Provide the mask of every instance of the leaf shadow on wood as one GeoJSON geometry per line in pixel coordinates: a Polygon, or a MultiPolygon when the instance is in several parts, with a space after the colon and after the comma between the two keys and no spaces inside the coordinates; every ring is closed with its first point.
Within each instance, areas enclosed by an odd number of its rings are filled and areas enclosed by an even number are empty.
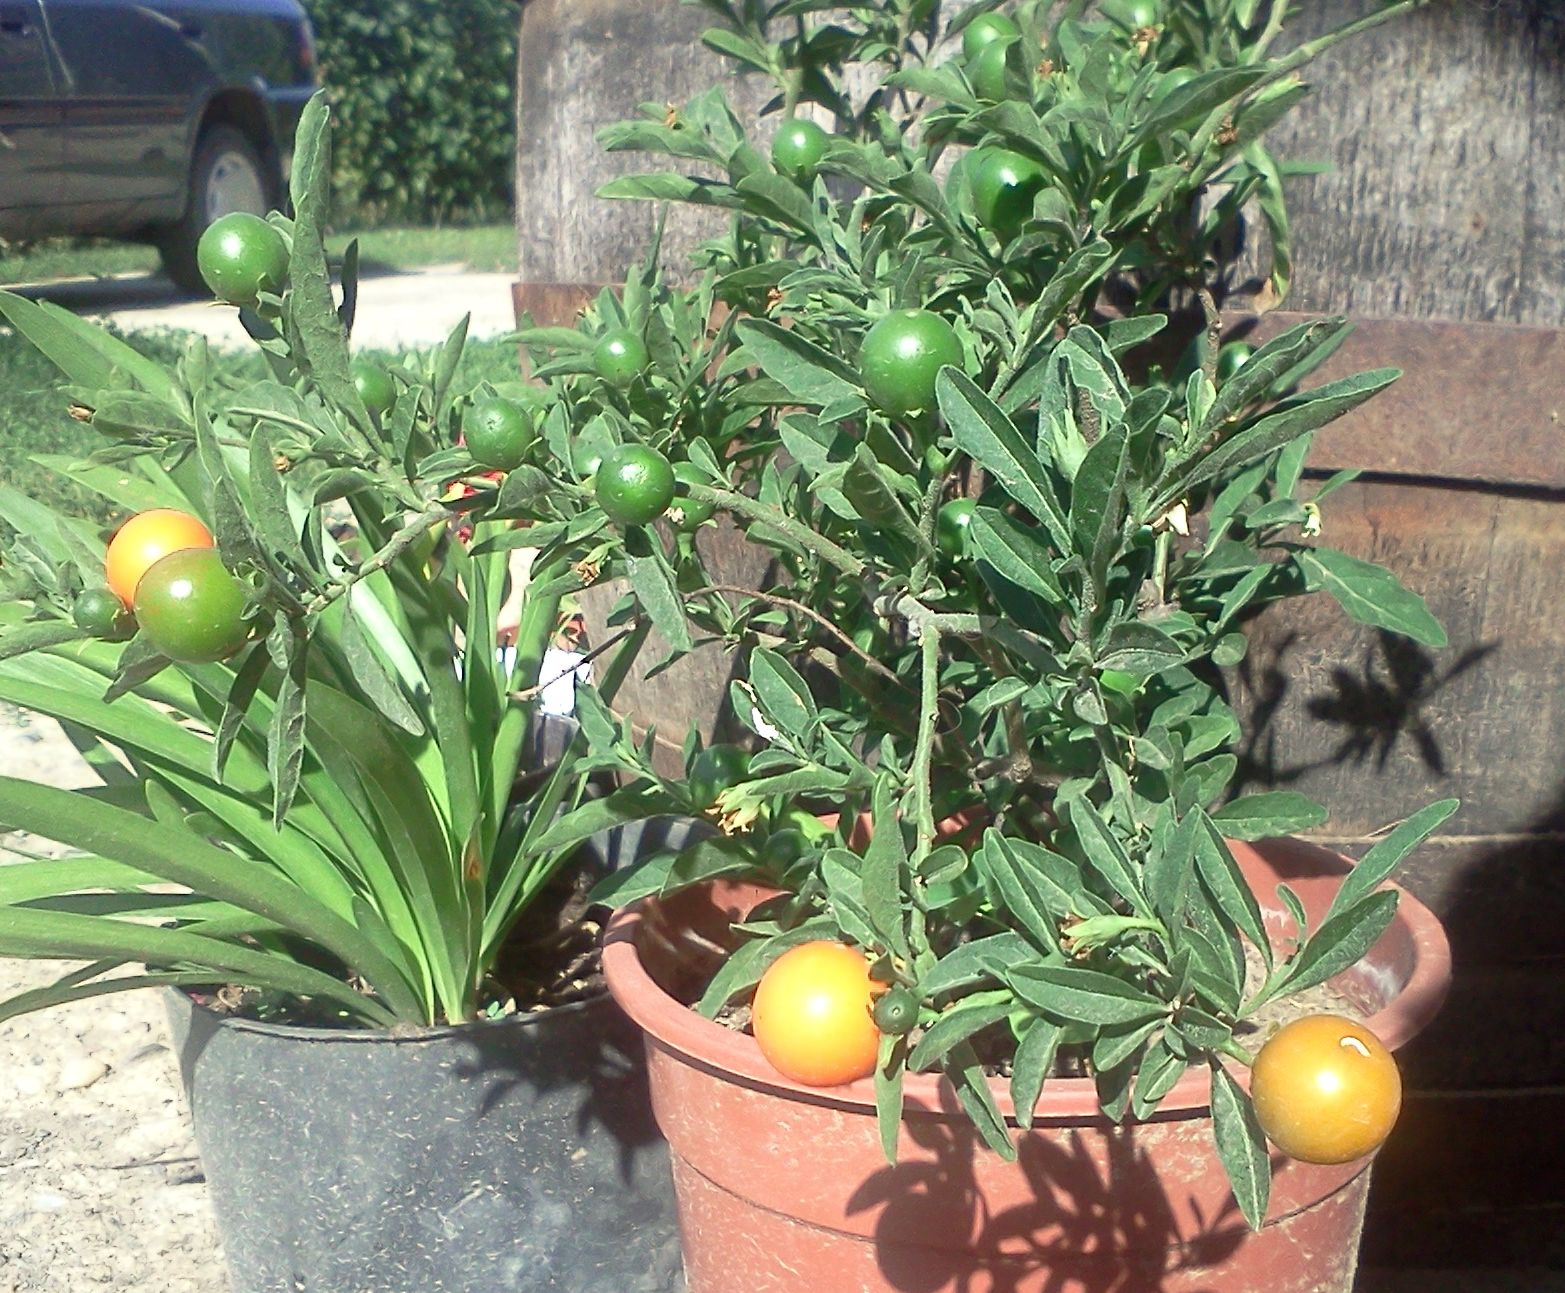
{"type": "Polygon", "coordinates": [[[1334,747],[1323,756],[1288,764],[1279,759],[1277,720],[1299,671],[1289,668],[1288,656],[1302,641],[1297,631],[1284,636],[1258,657],[1253,653],[1241,668],[1241,683],[1250,696],[1248,731],[1240,756],[1240,784],[1288,785],[1319,769],[1342,764],[1373,765],[1379,773],[1404,743],[1411,743],[1423,768],[1440,777],[1448,771],[1431,712],[1445,687],[1484,662],[1499,649],[1499,643],[1481,643],[1468,648],[1442,669],[1433,655],[1411,642],[1381,629],[1355,665],[1336,663],[1330,670],[1330,688],[1307,697],[1303,706],[1311,717],[1340,731],[1334,747]]]}

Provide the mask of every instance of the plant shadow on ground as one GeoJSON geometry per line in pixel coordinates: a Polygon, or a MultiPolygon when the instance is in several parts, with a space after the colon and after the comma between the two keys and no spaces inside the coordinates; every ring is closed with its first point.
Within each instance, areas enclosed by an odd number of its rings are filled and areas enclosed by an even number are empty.
{"type": "MultiPolygon", "coordinates": [[[[1197,1199],[1171,1200],[1143,1141],[1166,1133],[1132,1125],[1022,1137],[1019,1164],[1030,1189],[1027,1201],[987,1214],[975,1177],[976,1141],[966,1128],[914,1115],[905,1126],[924,1153],[920,1161],[906,1161],[880,1169],[857,1189],[849,1205],[849,1213],[875,1212],[876,1262],[889,1285],[905,1293],[1078,1293],[1217,1293],[1203,1273],[1230,1258],[1249,1233],[1230,1196],[1226,1208],[1206,1217],[1197,1199]],[[972,1238],[985,1257],[981,1262],[954,1250],[954,1245],[972,1238]],[[1101,1137],[1101,1152],[1088,1143],[1101,1137]]],[[[1204,1121],[1189,1122],[1189,1136],[1209,1142],[1210,1132],[1204,1121]]]]}

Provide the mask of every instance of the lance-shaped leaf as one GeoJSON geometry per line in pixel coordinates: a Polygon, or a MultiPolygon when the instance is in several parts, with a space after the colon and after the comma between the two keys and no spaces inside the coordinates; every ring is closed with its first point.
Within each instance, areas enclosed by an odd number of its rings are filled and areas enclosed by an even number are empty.
{"type": "Polygon", "coordinates": [[[1202,451],[1186,465],[1179,466],[1157,483],[1157,493],[1148,511],[1159,514],[1184,498],[1197,486],[1243,468],[1349,412],[1395,381],[1401,375],[1397,369],[1379,369],[1349,377],[1290,399],[1202,451]]]}
{"type": "Polygon", "coordinates": [[[1258,1229],[1265,1218],[1271,1183],[1270,1162],[1265,1140],[1251,1102],[1237,1082],[1218,1062],[1214,1061],[1211,1070],[1211,1101],[1216,1148],[1242,1213],[1253,1229],[1258,1229]]]}
{"type": "Polygon", "coordinates": [[[1297,554],[1296,559],[1310,591],[1329,592],[1354,621],[1399,634],[1427,647],[1442,648],[1449,644],[1447,634],[1419,596],[1404,586],[1388,569],[1332,549],[1319,548],[1297,554]]]}
{"type": "Polygon", "coordinates": [[[1373,894],[1340,913],[1330,917],[1313,933],[1289,966],[1287,976],[1270,996],[1283,991],[1294,993],[1323,982],[1353,965],[1363,958],[1394,918],[1399,896],[1395,890],[1385,890],[1373,894]]]}
{"type": "Polygon", "coordinates": [[[1289,790],[1244,795],[1213,811],[1210,815],[1212,821],[1224,835],[1231,839],[1250,841],[1282,837],[1320,826],[1327,820],[1327,809],[1306,796],[1289,790]]]}
{"type": "Polygon", "coordinates": [[[1026,525],[998,509],[980,506],[974,511],[969,529],[969,537],[977,555],[1006,580],[1056,606],[1065,603],[1066,594],[1053,570],[1054,555],[1050,550],[1041,531],[1026,525]]]}
{"type": "Polygon", "coordinates": [[[1055,549],[1064,553],[1071,549],[1070,533],[1042,461],[1007,415],[965,375],[952,368],[943,369],[936,382],[939,409],[958,446],[984,468],[1009,494],[1043,524],[1055,549]]]}
{"type": "Polygon", "coordinates": [[[1327,919],[1348,911],[1387,880],[1406,855],[1419,845],[1457,811],[1460,800],[1447,799],[1428,806],[1398,825],[1391,833],[1381,840],[1358,862],[1339,888],[1327,913],[1327,919]]]}
{"type": "Polygon", "coordinates": [[[913,1071],[924,1071],[939,1063],[949,1052],[981,1031],[1006,1018],[1015,1005],[1009,991],[998,990],[990,993],[981,993],[964,999],[944,1011],[922,1035],[909,1056],[908,1065],[913,1071]]]}
{"type": "Polygon", "coordinates": [[[736,329],[747,351],[766,374],[781,385],[800,403],[816,406],[826,406],[846,402],[864,403],[857,373],[839,358],[793,332],[765,320],[745,319],[736,329]]]}
{"type": "Polygon", "coordinates": [[[1018,997],[1053,1018],[1108,1027],[1138,1024],[1167,1014],[1168,1008],[1164,1001],[1115,976],[1098,971],[1072,966],[1057,967],[1025,965],[1010,969],[1007,979],[1018,997]]]}

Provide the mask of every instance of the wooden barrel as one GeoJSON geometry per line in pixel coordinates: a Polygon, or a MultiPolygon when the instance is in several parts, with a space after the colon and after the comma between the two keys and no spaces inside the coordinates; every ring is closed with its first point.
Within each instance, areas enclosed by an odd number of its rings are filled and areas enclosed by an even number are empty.
{"type": "MultiPolygon", "coordinates": [[[[1336,49],[1307,74],[1319,92],[1268,140],[1281,156],[1331,162],[1333,171],[1291,185],[1297,275],[1289,310],[1350,315],[1359,325],[1334,372],[1388,364],[1405,370],[1399,385],[1318,437],[1313,468],[1361,467],[1366,475],[1326,502],[1324,542],[1385,564],[1425,596],[1450,633],[1449,649],[1428,653],[1355,626],[1320,597],[1273,609],[1257,622],[1237,696],[1258,733],[1250,752],[1258,780],[1306,791],[1331,806],[1330,842],[1360,852],[1373,833],[1436,797],[1461,796],[1463,808],[1402,879],[1447,922],[1457,966],[1452,997],[1440,1020],[1406,1057],[1410,1096],[1402,1127],[1378,1163],[1364,1260],[1417,1265],[1559,1265],[1565,1252],[1565,894],[1565,334],[1565,7],[1554,0],[1440,4],[1336,49]]],[[[1369,0],[1324,0],[1299,8],[1301,37],[1371,9],[1369,0]]]]}
{"type": "MultiPolygon", "coordinates": [[[[1465,809],[1413,863],[1405,882],[1448,922],[1458,974],[1446,1014],[1410,1054],[1408,1115],[1378,1166],[1365,1259],[1408,1265],[1560,1264],[1565,1249],[1565,959],[1565,507],[1565,9],[1558,0],[1453,0],[1344,44],[1308,71],[1319,93],[1270,136],[1279,156],[1330,162],[1333,171],[1291,184],[1296,283],[1288,310],[1350,314],[1360,326],[1333,371],[1390,364],[1406,371],[1399,386],[1318,437],[1313,468],[1362,467],[1366,475],[1328,501],[1324,542],[1387,564],[1424,595],[1452,634],[1449,650],[1429,654],[1381,641],[1316,597],[1263,615],[1234,694],[1259,732],[1248,751],[1255,780],[1303,789],[1333,806],[1329,842],[1360,851],[1376,831],[1436,797],[1461,796],[1465,809]]],[[[642,249],[653,218],[645,206],[592,200],[597,183],[640,162],[598,154],[591,131],[651,98],[683,99],[722,71],[696,41],[702,14],[663,0],[529,0],[522,14],[518,203],[521,275],[516,303],[542,321],[568,321],[590,286],[617,279],[642,249]]],[[[684,712],[705,713],[725,668],[719,663],[668,677],[647,704],[664,711],[706,689],[684,712]]],[[[1375,0],[1322,0],[1296,8],[1303,38],[1373,9],[1375,0]]],[[[671,255],[701,235],[694,222],[676,229],[671,255]]]]}

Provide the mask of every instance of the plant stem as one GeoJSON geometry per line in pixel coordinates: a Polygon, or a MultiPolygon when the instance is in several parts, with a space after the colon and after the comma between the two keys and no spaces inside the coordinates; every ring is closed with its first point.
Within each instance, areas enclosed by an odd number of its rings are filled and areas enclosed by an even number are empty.
{"type": "Polygon", "coordinates": [[[729,490],[698,484],[688,486],[688,495],[699,502],[709,502],[754,522],[771,527],[809,552],[853,578],[860,578],[866,572],[866,563],[835,543],[808,529],[778,510],[745,495],[729,490]]]}
{"type": "Polygon", "coordinates": [[[938,630],[925,629],[921,636],[921,694],[918,733],[911,773],[917,839],[913,859],[916,863],[927,854],[933,843],[936,831],[933,810],[932,757],[938,706],[938,684],[940,649],[940,635],[938,630]]]}
{"type": "Polygon", "coordinates": [[[907,686],[896,673],[862,649],[845,633],[820,612],[796,600],[735,585],[713,584],[695,590],[686,596],[693,597],[711,593],[728,593],[752,598],[793,611],[809,619],[827,631],[867,667],[880,674],[899,687],[907,686]]]}
{"type": "Polygon", "coordinates": [[[431,503],[407,522],[388,540],[386,544],[349,574],[320,593],[304,606],[307,615],[317,614],[351,590],[354,585],[391,564],[426,533],[450,522],[456,514],[443,503],[431,503]]]}
{"type": "Polygon", "coordinates": [[[1216,1048],[1218,1052],[1236,1060],[1248,1067],[1253,1066],[1254,1058],[1247,1050],[1231,1037],[1216,1048]]]}
{"type": "Polygon", "coordinates": [[[1202,308],[1205,321],[1205,345],[1203,356],[1202,371],[1209,383],[1215,384],[1218,354],[1221,345],[1222,325],[1221,315],[1210,287],[1203,282],[1196,287],[1196,292],[1202,308]]]}

